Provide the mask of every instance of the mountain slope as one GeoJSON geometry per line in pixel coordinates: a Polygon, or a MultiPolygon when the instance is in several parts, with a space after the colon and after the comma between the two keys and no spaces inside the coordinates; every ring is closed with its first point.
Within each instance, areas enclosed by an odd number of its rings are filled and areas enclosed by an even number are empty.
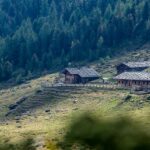
{"type": "Polygon", "coordinates": [[[26,0],[1,0],[0,9],[0,67],[0,81],[8,80],[12,78],[18,82],[26,76],[29,78],[34,74],[40,73],[44,71],[51,70],[65,66],[73,62],[87,61],[87,62],[96,60],[108,56],[112,56],[122,50],[116,48],[123,43],[138,40],[140,44],[149,41],[150,25],[150,17],[149,8],[150,2],[147,0],[130,0],[132,1],[124,0],[74,0],[26,0]]]}
{"type": "MultiPolygon", "coordinates": [[[[137,118],[145,124],[145,129],[149,124],[149,119],[147,118],[149,115],[149,109],[150,105],[149,98],[150,95],[138,95],[130,94],[130,91],[121,90],[104,90],[97,88],[83,87],[85,88],[63,88],[65,87],[55,88],[56,87],[51,88],[41,89],[41,85],[46,82],[52,83],[59,74],[51,74],[40,78],[32,80],[25,84],[8,89],[0,91],[0,102],[1,106],[0,110],[0,121],[1,119],[0,128],[0,137],[13,140],[14,141],[19,139],[24,138],[30,134],[32,136],[43,140],[47,137],[52,137],[50,139],[61,138],[67,125],[71,120],[72,116],[80,114],[86,111],[96,113],[100,116],[113,117],[113,115],[120,114],[129,115],[134,118],[137,118]],[[9,106],[17,102],[23,98],[26,98],[23,102],[18,104],[18,105],[14,110],[10,111],[9,106]],[[126,100],[129,95],[132,97],[130,99],[126,100]],[[4,115],[8,114],[8,116],[4,115]]],[[[119,63],[119,62],[131,60],[131,58],[134,60],[145,59],[149,58],[150,54],[149,49],[150,45],[146,45],[137,50],[129,52],[125,54],[120,55],[118,60],[118,56],[111,59],[107,58],[104,62],[98,61],[88,64],[89,65],[94,67],[105,77],[112,77],[115,72],[115,64],[119,63]]]]}

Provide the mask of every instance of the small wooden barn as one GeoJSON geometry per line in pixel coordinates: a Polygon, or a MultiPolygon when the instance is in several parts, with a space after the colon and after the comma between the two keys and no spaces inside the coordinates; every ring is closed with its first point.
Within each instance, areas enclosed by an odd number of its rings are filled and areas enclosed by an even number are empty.
{"type": "Polygon", "coordinates": [[[132,62],[122,63],[116,66],[117,72],[117,74],[120,74],[124,72],[128,72],[133,71],[137,72],[138,71],[142,71],[150,67],[150,61],[144,61],[142,62],[132,62]]]}
{"type": "Polygon", "coordinates": [[[100,78],[100,77],[97,71],[96,71],[92,68],[90,68],[84,67],[79,69],[77,68],[65,68],[62,73],[65,75],[65,83],[73,84],[86,83],[100,78]]]}
{"type": "Polygon", "coordinates": [[[135,87],[148,88],[150,87],[150,73],[144,72],[125,72],[119,75],[114,78],[117,82],[118,84],[124,87],[128,87],[133,88],[135,87]]]}

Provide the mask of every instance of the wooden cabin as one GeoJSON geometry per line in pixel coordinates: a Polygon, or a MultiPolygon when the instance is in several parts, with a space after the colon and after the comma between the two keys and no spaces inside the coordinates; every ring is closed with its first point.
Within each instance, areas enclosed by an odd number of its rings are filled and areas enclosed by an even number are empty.
{"type": "Polygon", "coordinates": [[[88,68],[84,67],[79,69],[77,68],[65,68],[63,72],[62,72],[65,76],[65,81],[63,82],[70,84],[75,84],[86,83],[100,78],[99,74],[94,69],[90,68],[88,68]]]}
{"type": "Polygon", "coordinates": [[[150,67],[150,61],[144,61],[142,62],[134,62],[122,63],[116,66],[117,72],[117,74],[120,74],[124,72],[129,72],[133,71],[131,72],[144,71],[146,69],[150,67]]]}
{"type": "Polygon", "coordinates": [[[145,89],[143,88],[150,88],[150,73],[144,72],[125,72],[115,77],[114,79],[117,81],[118,85],[121,85],[123,87],[127,87],[131,88],[138,87],[145,89]]]}

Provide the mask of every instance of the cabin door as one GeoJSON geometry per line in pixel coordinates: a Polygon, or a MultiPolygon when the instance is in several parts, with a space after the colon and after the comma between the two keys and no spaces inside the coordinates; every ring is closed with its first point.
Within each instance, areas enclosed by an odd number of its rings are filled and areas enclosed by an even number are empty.
{"type": "Polygon", "coordinates": [[[132,83],[130,80],[128,83],[129,88],[130,86],[131,88],[132,83]]]}
{"type": "Polygon", "coordinates": [[[76,83],[81,83],[81,77],[77,75],[76,74],[75,79],[76,83]]]}

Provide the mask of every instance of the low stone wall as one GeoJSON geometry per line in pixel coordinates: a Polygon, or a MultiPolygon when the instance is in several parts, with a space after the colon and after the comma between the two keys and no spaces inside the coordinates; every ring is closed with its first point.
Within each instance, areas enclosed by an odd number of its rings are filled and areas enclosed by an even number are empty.
{"type": "Polygon", "coordinates": [[[90,84],[92,83],[88,84],[53,84],[46,83],[42,84],[43,89],[45,87],[84,87],[82,88],[86,87],[93,88],[97,88],[109,90],[111,89],[112,91],[112,89],[115,90],[120,90],[118,89],[123,90],[127,90],[130,88],[123,87],[119,85],[115,84],[92,84],[94,83],[90,84]]]}

